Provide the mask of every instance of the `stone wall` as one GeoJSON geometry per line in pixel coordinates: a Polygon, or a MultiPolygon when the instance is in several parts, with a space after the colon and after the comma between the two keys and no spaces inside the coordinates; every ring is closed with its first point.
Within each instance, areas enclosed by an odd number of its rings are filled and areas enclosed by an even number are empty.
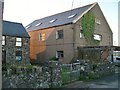
{"type": "Polygon", "coordinates": [[[50,88],[57,87],[57,88],[61,86],[62,84],[60,73],[61,73],[61,68],[59,63],[55,62],[51,63],[49,65],[41,67],[39,66],[35,66],[27,68],[27,66],[21,67],[17,67],[15,71],[15,68],[12,68],[6,70],[8,71],[3,71],[2,76],[3,74],[2,82],[3,88],[50,88]],[[50,66],[53,65],[53,67],[50,66]]]}
{"type": "MultiPolygon", "coordinates": [[[[76,73],[73,73],[67,74],[66,78],[63,77],[62,72],[66,73],[65,72],[65,69],[63,69],[63,65],[58,62],[50,62],[41,67],[39,66],[33,66],[28,68],[28,66],[17,67],[16,69],[12,67],[12,68],[7,69],[7,71],[3,71],[2,76],[3,74],[3,81],[2,79],[3,88],[57,88],[61,87],[64,83],[64,81],[63,79],[70,77],[68,80],[70,79],[70,82],[68,83],[72,82],[71,80],[72,78],[76,78],[76,73]]],[[[82,80],[88,80],[96,78],[99,78],[103,76],[108,75],[112,73],[114,73],[114,64],[109,62],[104,62],[102,63],[92,64],[88,61],[90,60],[83,60],[85,61],[80,61],[79,64],[76,64],[72,65],[73,70],[81,70],[78,73],[80,74],[77,80],[81,80],[82,77],[82,80]]]]}
{"type": "Polygon", "coordinates": [[[16,43],[15,40],[16,42],[16,37],[6,36],[6,45],[4,46],[2,46],[2,51],[6,51],[6,63],[13,64],[13,63],[17,64],[15,63],[22,64],[28,64],[30,61],[29,53],[30,53],[29,49],[30,43],[29,38],[22,38],[23,44],[22,42],[22,47],[16,47],[16,43]],[[20,51],[18,50],[22,51],[22,61],[16,61],[16,54],[15,56],[16,51],[20,51]]]}
{"type": "Polygon", "coordinates": [[[86,80],[92,79],[101,78],[101,77],[109,75],[115,73],[115,67],[114,63],[108,61],[104,61],[97,63],[92,63],[88,60],[81,60],[80,62],[81,68],[80,66],[81,70],[81,75],[83,79],[88,79],[86,80]]]}

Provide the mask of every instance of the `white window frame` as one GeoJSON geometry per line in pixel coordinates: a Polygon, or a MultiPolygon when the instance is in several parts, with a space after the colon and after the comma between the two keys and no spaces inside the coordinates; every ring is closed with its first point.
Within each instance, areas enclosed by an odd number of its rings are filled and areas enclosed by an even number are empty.
{"type": "Polygon", "coordinates": [[[80,30],[80,38],[84,38],[84,35],[83,30],[80,30]]]}
{"type": "Polygon", "coordinates": [[[41,41],[45,41],[45,35],[46,37],[45,33],[40,33],[39,36],[39,40],[41,41]]]}
{"type": "Polygon", "coordinates": [[[64,58],[64,51],[57,51],[56,54],[56,58],[64,58]]]}
{"type": "Polygon", "coordinates": [[[101,21],[97,18],[95,18],[95,22],[100,25],[101,23],[101,21]]]}
{"type": "Polygon", "coordinates": [[[17,46],[21,47],[22,45],[22,38],[18,38],[17,36],[16,41],[16,46],[17,46]]]}
{"type": "Polygon", "coordinates": [[[96,40],[101,41],[102,39],[102,35],[98,34],[94,34],[94,40],[96,40]]]}
{"type": "Polygon", "coordinates": [[[2,45],[6,45],[6,36],[2,36],[2,45]]]}

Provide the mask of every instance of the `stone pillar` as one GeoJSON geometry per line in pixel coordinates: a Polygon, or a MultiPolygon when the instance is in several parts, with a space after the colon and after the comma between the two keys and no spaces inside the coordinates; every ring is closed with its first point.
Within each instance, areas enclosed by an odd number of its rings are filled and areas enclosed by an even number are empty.
{"type": "MultiPolygon", "coordinates": [[[[3,2],[5,1],[1,0],[0,1],[0,41],[1,43],[2,41],[2,26],[3,14],[3,2]]],[[[2,89],[2,69],[1,71],[2,65],[2,46],[0,42],[0,44],[0,90],[2,89]]]]}

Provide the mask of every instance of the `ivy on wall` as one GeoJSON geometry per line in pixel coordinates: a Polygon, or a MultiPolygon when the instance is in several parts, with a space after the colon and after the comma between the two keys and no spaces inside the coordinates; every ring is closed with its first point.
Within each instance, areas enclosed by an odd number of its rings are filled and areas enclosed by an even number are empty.
{"type": "Polygon", "coordinates": [[[94,35],[95,25],[95,15],[94,14],[89,12],[90,13],[85,14],[82,18],[82,20],[81,25],[83,30],[84,36],[88,44],[92,45],[96,44],[94,45],[97,45],[101,42],[99,41],[94,39],[94,35]]]}

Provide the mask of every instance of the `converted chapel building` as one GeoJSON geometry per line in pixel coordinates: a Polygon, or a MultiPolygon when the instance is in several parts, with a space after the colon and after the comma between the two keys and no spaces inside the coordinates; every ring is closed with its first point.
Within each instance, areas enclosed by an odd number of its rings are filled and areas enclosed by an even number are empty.
{"type": "Polygon", "coordinates": [[[26,28],[31,38],[30,39],[30,57],[31,61],[35,61],[39,63],[50,60],[50,58],[55,57],[59,58],[59,60],[63,63],[68,63],[75,59],[77,59],[78,55],[78,47],[83,46],[90,46],[95,44],[88,44],[88,43],[85,38],[84,31],[82,25],[82,19],[86,14],[91,13],[95,16],[95,28],[94,33],[93,35],[95,40],[99,41],[99,46],[112,46],[113,44],[113,34],[102,12],[98,4],[99,3],[94,3],[92,4],[91,4],[81,7],[71,10],[60,13],[50,16],[40,19],[38,19],[26,26],[26,28]]]}

